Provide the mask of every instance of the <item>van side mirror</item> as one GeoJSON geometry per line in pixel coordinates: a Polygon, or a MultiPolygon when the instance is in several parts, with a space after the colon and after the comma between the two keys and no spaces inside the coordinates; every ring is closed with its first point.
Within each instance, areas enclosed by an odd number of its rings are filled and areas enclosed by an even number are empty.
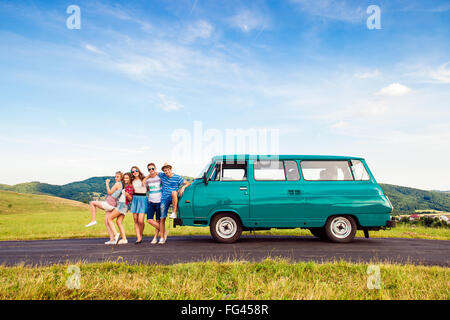
{"type": "Polygon", "coordinates": [[[208,181],[206,175],[206,171],[203,175],[203,180],[206,186],[207,184],[208,186],[208,181]]]}

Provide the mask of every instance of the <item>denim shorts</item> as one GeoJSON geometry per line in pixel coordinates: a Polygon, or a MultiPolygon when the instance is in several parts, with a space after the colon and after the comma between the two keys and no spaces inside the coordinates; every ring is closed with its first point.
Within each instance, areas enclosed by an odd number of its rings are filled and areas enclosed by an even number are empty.
{"type": "Polygon", "coordinates": [[[117,207],[117,209],[121,214],[125,215],[127,212],[129,208],[128,208],[129,206],[124,203],[120,202],[119,203],[117,207]]]}
{"type": "Polygon", "coordinates": [[[148,220],[155,218],[156,221],[159,221],[161,217],[161,208],[160,203],[158,203],[148,202],[147,219],[148,220]]]}
{"type": "Polygon", "coordinates": [[[161,206],[161,218],[166,218],[168,213],[169,208],[172,203],[172,199],[171,197],[166,199],[161,199],[160,208],[161,206]]]}

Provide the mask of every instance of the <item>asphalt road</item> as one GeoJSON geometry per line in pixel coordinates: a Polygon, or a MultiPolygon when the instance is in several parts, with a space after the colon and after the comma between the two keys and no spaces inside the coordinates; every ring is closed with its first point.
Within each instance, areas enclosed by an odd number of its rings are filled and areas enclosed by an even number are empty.
{"type": "Polygon", "coordinates": [[[233,244],[221,244],[214,242],[210,236],[177,236],[169,237],[166,245],[152,245],[149,238],[145,238],[143,243],[139,245],[134,244],[135,239],[129,238],[130,243],[126,245],[110,246],[104,245],[105,239],[74,239],[52,240],[18,241],[0,241],[0,264],[11,265],[22,263],[29,265],[42,265],[84,262],[95,262],[123,260],[131,263],[158,264],[171,264],[185,262],[212,260],[221,261],[236,260],[259,261],[269,257],[282,257],[297,261],[311,261],[322,262],[342,259],[347,261],[358,262],[378,262],[407,263],[431,265],[449,266],[450,256],[450,241],[413,239],[375,238],[356,238],[353,243],[341,244],[323,242],[313,237],[303,236],[257,236],[251,235],[242,237],[239,241],[233,244]]]}

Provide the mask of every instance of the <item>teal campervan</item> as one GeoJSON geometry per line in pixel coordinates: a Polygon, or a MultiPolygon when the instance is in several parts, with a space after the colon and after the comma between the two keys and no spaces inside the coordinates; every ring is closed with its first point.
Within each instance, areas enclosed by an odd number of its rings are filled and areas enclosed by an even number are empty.
{"type": "Polygon", "coordinates": [[[369,230],[378,230],[396,226],[391,217],[392,205],[375,179],[363,158],[339,156],[285,155],[225,155],[213,157],[180,199],[178,218],[174,220],[174,226],[209,226],[213,238],[218,242],[231,243],[239,239],[242,231],[265,230],[272,228],[305,228],[310,230],[313,235],[321,239],[336,242],[351,242],[357,230],[363,230],[367,238],[369,230]]]}

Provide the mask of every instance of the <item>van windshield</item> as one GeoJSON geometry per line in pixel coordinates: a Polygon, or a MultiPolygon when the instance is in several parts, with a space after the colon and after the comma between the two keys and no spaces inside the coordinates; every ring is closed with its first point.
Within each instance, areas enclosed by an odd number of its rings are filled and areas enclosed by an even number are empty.
{"type": "Polygon", "coordinates": [[[212,161],[209,161],[209,162],[203,169],[195,179],[202,179],[204,174],[206,173],[204,172],[207,172],[210,167],[212,163],[212,161]]]}

